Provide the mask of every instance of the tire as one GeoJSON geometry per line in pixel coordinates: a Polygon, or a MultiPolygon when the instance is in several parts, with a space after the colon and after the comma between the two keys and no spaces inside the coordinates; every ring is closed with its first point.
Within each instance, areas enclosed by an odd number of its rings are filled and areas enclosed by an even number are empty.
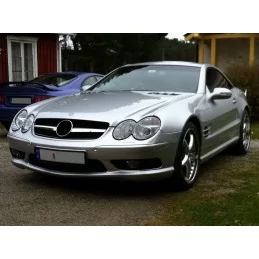
{"type": "Polygon", "coordinates": [[[8,132],[9,131],[11,124],[10,122],[1,122],[1,123],[5,128],[8,132]]]}
{"type": "Polygon", "coordinates": [[[232,147],[234,154],[239,155],[243,155],[247,154],[248,151],[250,146],[251,136],[251,131],[250,116],[248,111],[246,110],[244,110],[241,121],[240,128],[240,133],[238,142],[233,146],[232,147]]]}
{"type": "Polygon", "coordinates": [[[173,183],[177,189],[182,191],[190,189],[193,185],[196,179],[197,173],[199,168],[200,160],[200,140],[197,128],[194,123],[188,122],[183,129],[179,142],[176,154],[174,165],[175,171],[173,174],[173,183]]]}

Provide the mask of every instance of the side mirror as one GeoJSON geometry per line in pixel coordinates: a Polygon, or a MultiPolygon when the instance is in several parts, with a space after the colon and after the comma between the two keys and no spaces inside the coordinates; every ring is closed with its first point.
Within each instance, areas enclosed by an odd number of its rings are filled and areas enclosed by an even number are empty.
{"type": "Polygon", "coordinates": [[[213,92],[211,94],[210,92],[209,99],[211,100],[215,100],[228,99],[232,96],[232,92],[229,89],[225,88],[215,88],[213,92]]]}
{"type": "Polygon", "coordinates": [[[92,85],[84,85],[83,87],[82,85],[81,91],[83,91],[83,92],[88,90],[92,85]]]}

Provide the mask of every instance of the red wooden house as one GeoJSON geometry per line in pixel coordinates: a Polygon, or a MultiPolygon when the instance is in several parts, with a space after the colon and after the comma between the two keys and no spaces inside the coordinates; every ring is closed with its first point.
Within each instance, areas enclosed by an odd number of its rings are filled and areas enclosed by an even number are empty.
{"type": "Polygon", "coordinates": [[[23,81],[30,80],[35,77],[48,73],[57,72],[61,71],[61,49],[59,41],[59,34],[16,34],[0,34],[0,83],[10,81],[23,81]]]}

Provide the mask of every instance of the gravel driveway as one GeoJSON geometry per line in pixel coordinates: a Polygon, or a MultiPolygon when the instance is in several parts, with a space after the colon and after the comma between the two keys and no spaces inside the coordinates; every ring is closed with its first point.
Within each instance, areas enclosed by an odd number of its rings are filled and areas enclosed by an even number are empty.
{"type": "MultiPolygon", "coordinates": [[[[157,217],[161,216],[163,212],[163,208],[169,202],[177,198],[182,193],[170,190],[165,182],[141,183],[133,183],[90,180],[72,180],[60,178],[47,177],[25,170],[21,170],[14,167],[10,161],[10,156],[7,143],[4,132],[0,130],[0,225],[143,225],[157,217]]],[[[201,184],[206,181],[206,174],[202,174],[198,181],[197,185],[201,184]]],[[[259,142],[253,142],[253,148],[259,148],[259,142]]]]}
{"type": "Polygon", "coordinates": [[[160,211],[167,196],[162,187],[163,184],[158,183],[152,187],[152,184],[116,182],[107,181],[71,180],[59,178],[47,177],[25,170],[21,170],[13,166],[10,161],[10,156],[5,135],[2,130],[0,137],[0,225],[141,225],[147,220],[153,217],[160,211]]]}

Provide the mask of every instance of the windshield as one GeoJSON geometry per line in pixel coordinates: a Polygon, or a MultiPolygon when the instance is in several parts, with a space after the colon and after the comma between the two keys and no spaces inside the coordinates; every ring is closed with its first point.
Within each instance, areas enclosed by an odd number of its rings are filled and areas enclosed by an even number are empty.
{"type": "Polygon", "coordinates": [[[200,69],[199,67],[186,66],[174,65],[143,65],[141,66],[133,66],[123,67],[118,69],[95,85],[91,88],[94,92],[99,91],[153,91],[176,92],[184,92],[193,93],[197,92],[198,85],[199,81],[200,69]]]}
{"type": "Polygon", "coordinates": [[[37,83],[42,84],[53,85],[57,87],[61,87],[69,83],[74,80],[77,76],[72,74],[49,74],[47,75],[41,76],[34,79],[29,82],[32,83],[37,83]]]}

